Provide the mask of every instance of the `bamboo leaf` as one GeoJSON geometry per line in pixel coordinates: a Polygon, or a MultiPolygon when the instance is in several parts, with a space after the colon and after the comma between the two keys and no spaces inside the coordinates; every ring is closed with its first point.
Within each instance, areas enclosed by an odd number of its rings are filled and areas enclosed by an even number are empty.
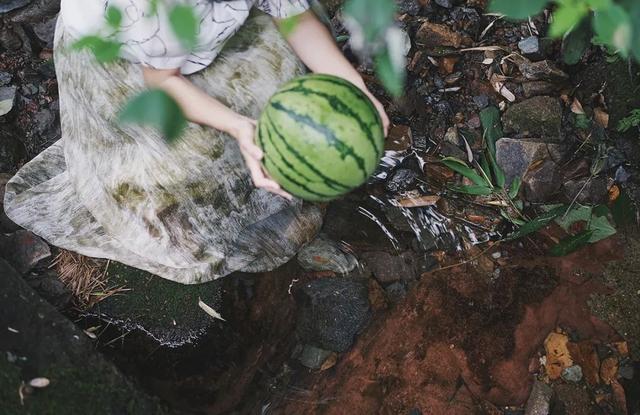
{"type": "Polygon", "coordinates": [[[456,192],[461,193],[472,195],[490,195],[494,192],[492,189],[486,186],[477,185],[475,186],[472,185],[468,186],[451,186],[450,189],[456,192]]]}
{"type": "Polygon", "coordinates": [[[522,181],[520,177],[516,176],[511,183],[508,195],[511,200],[516,199],[519,193],[521,187],[522,181]]]}
{"type": "Polygon", "coordinates": [[[488,182],[476,172],[459,159],[449,157],[441,160],[441,162],[446,166],[452,170],[466,177],[474,183],[479,186],[490,186],[490,183],[486,183],[488,182]]]}
{"type": "Polygon", "coordinates": [[[554,246],[549,250],[549,254],[553,256],[563,256],[567,255],[588,244],[592,236],[593,231],[589,230],[585,230],[575,235],[562,239],[558,244],[554,246]]]}
{"type": "Polygon", "coordinates": [[[535,218],[521,226],[518,230],[510,235],[507,239],[510,240],[514,240],[533,233],[546,226],[557,217],[564,213],[567,208],[563,205],[541,214],[535,218]]]}

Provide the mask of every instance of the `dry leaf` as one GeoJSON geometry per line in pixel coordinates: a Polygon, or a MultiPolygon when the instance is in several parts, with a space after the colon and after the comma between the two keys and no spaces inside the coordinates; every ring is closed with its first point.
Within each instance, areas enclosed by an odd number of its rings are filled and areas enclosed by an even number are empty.
{"type": "Polygon", "coordinates": [[[407,208],[431,206],[435,205],[440,199],[440,196],[434,195],[424,195],[426,196],[415,197],[411,197],[398,200],[398,204],[402,207],[407,208]]]}
{"type": "Polygon", "coordinates": [[[494,61],[494,59],[492,58],[485,58],[482,62],[483,65],[491,65],[494,61]]]}
{"type": "Polygon", "coordinates": [[[48,378],[43,377],[39,377],[37,378],[31,379],[28,384],[32,387],[37,388],[44,388],[48,386],[49,386],[50,382],[48,378]]]}
{"type": "Polygon", "coordinates": [[[619,187],[618,186],[614,184],[609,188],[608,193],[609,201],[612,202],[616,200],[617,200],[620,195],[621,192],[619,187]]]}
{"type": "Polygon", "coordinates": [[[573,365],[573,361],[567,346],[568,342],[568,337],[564,334],[552,332],[547,337],[544,344],[546,353],[546,370],[547,374],[552,381],[561,377],[562,370],[573,365]]]}
{"type": "Polygon", "coordinates": [[[617,377],[618,367],[618,361],[615,357],[610,357],[603,360],[600,367],[600,376],[603,382],[608,385],[615,381],[617,377]]]}
{"type": "Polygon", "coordinates": [[[333,352],[333,353],[329,355],[325,361],[324,361],[319,370],[324,371],[331,368],[332,367],[336,364],[338,360],[338,356],[337,353],[333,352]]]}
{"type": "Polygon", "coordinates": [[[604,128],[608,128],[610,115],[600,108],[595,108],[594,111],[594,118],[597,123],[604,128]]]}
{"type": "Polygon", "coordinates": [[[580,102],[577,98],[574,98],[574,99],[571,105],[571,111],[575,114],[585,114],[584,110],[580,102]]]}
{"type": "Polygon", "coordinates": [[[621,357],[628,357],[629,353],[629,350],[628,345],[626,341],[623,341],[619,342],[615,342],[611,344],[616,348],[621,357]]]}
{"type": "Polygon", "coordinates": [[[198,306],[208,314],[212,317],[219,320],[226,321],[218,312],[211,307],[205,303],[199,298],[198,302],[198,306]]]}

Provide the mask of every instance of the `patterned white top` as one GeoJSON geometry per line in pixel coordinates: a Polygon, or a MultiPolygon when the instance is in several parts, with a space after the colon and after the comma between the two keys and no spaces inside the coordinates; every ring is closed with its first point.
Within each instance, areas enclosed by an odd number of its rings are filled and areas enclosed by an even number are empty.
{"type": "Polygon", "coordinates": [[[107,27],[105,15],[109,5],[121,9],[123,17],[117,37],[122,44],[121,56],[130,61],[158,69],[170,69],[179,68],[183,74],[190,74],[205,68],[213,61],[229,38],[234,35],[249,15],[250,9],[254,6],[276,18],[287,18],[303,12],[309,8],[309,0],[159,0],[157,14],[152,14],[150,0],[61,0],[61,18],[68,33],[77,38],[87,35],[104,34],[107,27]],[[200,22],[196,47],[190,51],[185,49],[181,42],[175,36],[169,22],[169,11],[174,4],[187,4],[192,6],[200,22]]]}

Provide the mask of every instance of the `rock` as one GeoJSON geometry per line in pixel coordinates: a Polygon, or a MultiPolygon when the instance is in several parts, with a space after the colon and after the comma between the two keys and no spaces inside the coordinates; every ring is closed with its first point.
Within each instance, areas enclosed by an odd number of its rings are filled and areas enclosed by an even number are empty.
{"type": "Polygon", "coordinates": [[[569,77],[566,73],[559,69],[552,61],[544,60],[537,62],[532,62],[528,60],[523,60],[517,63],[520,71],[526,79],[534,81],[544,80],[551,81],[562,81],[568,79],[569,77]]]}
{"type": "Polygon", "coordinates": [[[391,179],[386,182],[385,187],[388,191],[392,193],[396,193],[409,190],[413,188],[417,178],[418,178],[418,173],[410,169],[399,168],[401,169],[396,170],[391,177],[391,179]]]}
{"type": "MultiPolygon", "coordinates": [[[[83,316],[97,318],[125,332],[133,332],[137,338],[137,342],[151,348],[162,346],[177,348],[199,340],[208,332],[214,332],[219,342],[229,341],[231,327],[211,317],[198,305],[200,300],[221,314],[223,318],[228,318],[223,308],[222,293],[222,279],[201,284],[185,285],[161,278],[144,271],[129,267],[112,261],[107,268],[107,286],[112,287],[124,287],[129,290],[121,294],[108,297],[82,313],[83,316]]],[[[220,347],[217,343],[209,347],[220,347]]]]}
{"type": "Polygon", "coordinates": [[[549,142],[559,142],[563,139],[561,128],[563,111],[559,99],[545,96],[531,98],[511,106],[504,114],[502,118],[505,133],[514,133],[524,137],[539,137],[549,142]]]}
{"type": "Polygon", "coordinates": [[[156,399],[150,398],[101,355],[89,338],[70,321],[34,292],[17,272],[4,261],[0,261],[0,326],[4,329],[0,341],[0,398],[3,414],[17,414],[26,412],[36,414],[85,414],[108,415],[129,413],[144,415],[176,413],[162,406],[156,399]],[[26,395],[24,405],[19,400],[17,389],[21,383],[35,377],[46,377],[52,381],[45,390],[26,395]]]}
{"type": "Polygon", "coordinates": [[[439,5],[440,6],[447,8],[451,8],[453,7],[453,3],[452,0],[435,0],[435,3],[439,5]]]}
{"type": "Polygon", "coordinates": [[[51,258],[51,252],[48,244],[35,234],[25,230],[20,230],[7,236],[0,236],[0,255],[6,259],[20,273],[25,274],[42,263],[44,261],[51,258]]]}
{"type": "Polygon", "coordinates": [[[582,380],[583,376],[582,368],[578,365],[574,365],[563,369],[561,375],[562,379],[568,382],[578,383],[582,380]]]}
{"type": "Polygon", "coordinates": [[[559,161],[562,156],[559,145],[555,144],[550,144],[537,141],[521,139],[501,138],[496,143],[496,160],[498,164],[504,171],[506,178],[506,183],[510,184],[512,180],[516,177],[522,178],[531,164],[536,161],[545,159],[549,159],[555,161],[559,161]]]}
{"type": "Polygon", "coordinates": [[[23,7],[31,3],[32,0],[4,0],[0,5],[0,13],[6,13],[13,10],[23,7]]]}
{"type": "Polygon", "coordinates": [[[60,280],[55,272],[50,270],[41,275],[30,275],[24,278],[30,286],[41,296],[54,306],[56,309],[61,310],[70,305],[72,301],[72,293],[60,280]]]}
{"type": "Polygon", "coordinates": [[[391,303],[396,304],[402,301],[406,297],[407,293],[407,288],[404,283],[400,282],[396,282],[389,285],[385,290],[387,297],[391,303]]]}
{"type": "Polygon", "coordinates": [[[524,56],[529,57],[527,58],[537,59],[541,58],[541,50],[540,39],[536,36],[531,36],[522,40],[518,43],[518,47],[524,56]]]}
{"type": "Polygon", "coordinates": [[[312,271],[332,271],[338,273],[345,274],[353,270],[357,266],[358,261],[352,254],[342,251],[336,242],[321,234],[316,237],[312,242],[303,247],[297,255],[297,261],[304,269],[312,271]]]}
{"type": "Polygon", "coordinates": [[[474,96],[473,99],[474,102],[479,109],[483,109],[487,107],[489,104],[489,99],[487,95],[483,94],[482,95],[474,96]]]}
{"type": "Polygon", "coordinates": [[[12,78],[12,76],[10,73],[6,72],[0,71],[0,87],[2,87],[6,85],[8,85],[12,78]]]}
{"type": "Polygon", "coordinates": [[[44,43],[46,48],[53,49],[53,45],[54,35],[57,19],[57,15],[42,22],[35,24],[33,27],[34,32],[40,41],[44,43]]]}
{"type": "Polygon", "coordinates": [[[412,132],[411,128],[407,125],[394,125],[390,128],[387,139],[385,142],[385,150],[388,151],[404,152],[410,149],[412,145],[412,132]]]}
{"type": "Polygon", "coordinates": [[[597,204],[606,203],[608,199],[607,179],[603,175],[592,179],[584,178],[574,180],[570,180],[563,183],[562,190],[563,201],[570,203],[575,199],[578,204],[597,204]]]}
{"type": "Polygon", "coordinates": [[[340,278],[323,278],[306,283],[294,289],[293,294],[299,308],[296,326],[296,331],[300,339],[306,343],[314,345],[324,349],[339,352],[345,352],[353,343],[357,334],[362,330],[370,316],[367,281],[338,277],[340,278]]]}
{"type": "Polygon", "coordinates": [[[444,25],[428,22],[424,22],[417,31],[416,36],[416,41],[420,46],[428,48],[437,48],[448,47],[459,48],[463,43],[464,39],[461,34],[453,31],[444,25]]]}
{"type": "Polygon", "coordinates": [[[16,137],[3,131],[4,127],[0,128],[0,171],[8,172],[9,171],[15,171],[19,163],[25,155],[25,149],[23,143],[19,141],[16,137]]]}
{"type": "Polygon", "coordinates": [[[393,255],[384,251],[369,251],[361,254],[362,260],[372,272],[374,276],[380,283],[384,285],[403,280],[414,280],[416,277],[416,266],[413,255],[409,252],[405,252],[399,255],[393,255]]]}
{"type": "Polygon", "coordinates": [[[325,361],[331,356],[334,352],[326,350],[310,345],[305,344],[297,357],[301,364],[308,368],[315,370],[320,369],[325,361]]]}
{"type": "Polygon", "coordinates": [[[0,116],[6,115],[13,109],[15,101],[17,88],[14,86],[9,86],[5,87],[0,87],[0,116]]]}
{"type": "Polygon", "coordinates": [[[549,415],[550,411],[550,404],[553,393],[552,387],[538,380],[535,380],[531,393],[527,401],[525,409],[525,415],[549,415]]]}
{"type": "Polygon", "coordinates": [[[412,0],[402,0],[397,2],[398,12],[401,14],[408,14],[412,16],[416,16],[420,12],[421,6],[418,1],[412,0]]]}
{"type": "Polygon", "coordinates": [[[454,157],[463,160],[467,158],[467,153],[458,146],[446,141],[442,141],[440,148],[440,152],[443,156],[448,157],[454,157]]]}
{"type": "Polygon", "coordinates": [[[553,94],[559,88],[552,83],[545,81],[531,81],[529,82],[524,82],[522,85],[525,97],[530,98],[536,96],[553,94]]]}
{"type": "Polygon", "coordinates": [[[565,412],[559,412],[567,415],[590,414],[594,414],[600,412],[595,405],[592,404],[590,394],[585,388],[580,385],[559,383],[554,385],[554,389],[556,396],[553,403],[554,410],[550,414],[555,415],[556,413],[555,408],[562,407],[565,412]]]}
{"type": "Polygon", "coordinates": [[[34,114],[33,118],[34,124],[34,130],[42,135],[51,130],[55,121],[55,115],[49,109],[43,108],[34,114]]]}
{"type": "Polygon", "coordinates": [[[559,169],[559,165],[550,160],[546,160],[533,170],[530,169],[525,175],[523,179],[523,184],[525,200],[535,203],[549,202],[558,192],[562,184],[560,178],[559,169]]]}

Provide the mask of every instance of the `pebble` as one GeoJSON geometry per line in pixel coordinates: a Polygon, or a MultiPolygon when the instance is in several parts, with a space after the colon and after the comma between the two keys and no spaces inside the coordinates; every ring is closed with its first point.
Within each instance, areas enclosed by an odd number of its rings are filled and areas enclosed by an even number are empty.
{"type": "Polygon", "coordinates": [[[442,7],[448,8],[452,8],[453,7],[453,3],[452,0],[435,0],[436,4],[437,4],[442,7]]]}
{"type": "Polygon", "coordinates": [[[323,235],[319,235],[318,237],[300,250],[297,256],[297,261],[304,269],[314,271],[332,271],[338,273],[345,274],[353,270],[357,266],[358,261],[352,254],[342,251],[336,242],[323,235]]]}
{"type": "Polygon", "coordinates": [[[8,86],[6,87],[0,87],[0,116],[8,114],[12,109],[14,105],[16,96],[16,86],[8,86]]]}
{"type": "Polygon", "coordinates": [[[522,40],[518,43],[518,47],[522,53],[526,56],[531,57],[539,57],[541,50],[540,41],[537,36],[531,36],[522,40]]]}
{"type": "Polygon", "coordinates": [[[483,94],[484,95],[473,96],[473,100],[477,107],[480,109],[486,108],[489,104],[489,100],[488,96],[483,94]]]}
{"type": "Polygon", "coordinates": [[[301,364],[306,367],[312,369],[316,370],[321,368],[323,364],[333,353],[332,351],[325,350],[312,345],[305,344],[297,357],[301,364]]]}
{"type": "Polygon", "coordinates": [[[578,365],[574,365],[563,369],[561,375],[562,379],[568,382],[578,383],[582,380],[583,376],[582,368],[578,365]]]}
{"type": "Polygon", "coordinates": [[[7,85],[8,85],[12,78],[12,75],[9,73],[0,71],[0,87],[7,85]]]}
{"type": "Polygon", "coordinates": [[[396,171],[391,178],[386,184],[385,186],[387,190],[392,193],[396,193],[404,191],[409,190],[413,187],[417,179],[418,175],[415,171],[408,169],[403,169],[401,168],[396,171]]]}
{"type": "Polygon", "coordinates": [[[407,294],[407,289],[404,283],[400,282],[396,282],[385,288],[385,290],[388,299],[391,303],[396,304],[400,302],[404,299],[407,294]]]}
{"type": "Polygon", "coordinates": [[[553,389],[548,385],[540,381],[536,380],[534,384],[530,395],[527,401],[525,409],[525,415],[548,415],[550,410],[550,404],[553,393],[553,389]]]}

